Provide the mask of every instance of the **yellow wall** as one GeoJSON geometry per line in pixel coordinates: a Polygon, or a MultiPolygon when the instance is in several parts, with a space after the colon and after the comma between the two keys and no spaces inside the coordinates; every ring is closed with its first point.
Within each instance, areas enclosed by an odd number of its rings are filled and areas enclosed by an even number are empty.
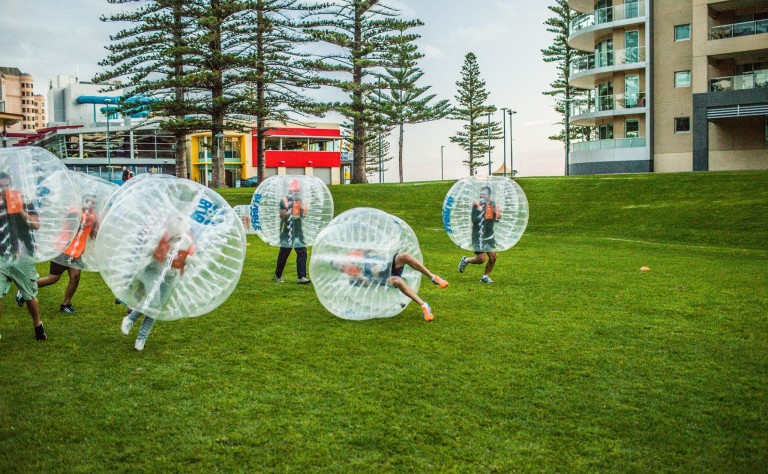
{"type": "MultiPolygon", "coordinates": [[[[207,133],[197,133],[189,135],[190,165],[190,177],[193,181],[202,182],[201,164],[199,158],[199,153],[200,149],[199,142],[199,137],[211,137],[211,132],[207,133]]],[[[240,162],[227,162],[226,165],[233,165],[240,164],[240,169],[239,178],[244,179],[248,176],[247,171],[250,160],[250,134],[228,132],[224,134],[228,138],[237,137],[240,144],[240,162]]]]}

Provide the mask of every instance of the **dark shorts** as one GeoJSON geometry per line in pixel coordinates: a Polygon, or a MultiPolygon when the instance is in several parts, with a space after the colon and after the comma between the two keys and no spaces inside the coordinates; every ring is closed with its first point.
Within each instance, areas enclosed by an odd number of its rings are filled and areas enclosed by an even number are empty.
{"type": "Polygon", "coordinates": [[[396,259],[399,254],[395,254],[392,259],[391,269],[391,276],[392,276],[402,277],[403,269],[404,271],[404,266],[402,266],[398,268],[396,266],[396,259]]]}
{"type": "Polygon", "coordinates": [[[69,268],[54,261],[50,261],[49,273],[52,275],[59,276],[61,275],[69,268]]]}

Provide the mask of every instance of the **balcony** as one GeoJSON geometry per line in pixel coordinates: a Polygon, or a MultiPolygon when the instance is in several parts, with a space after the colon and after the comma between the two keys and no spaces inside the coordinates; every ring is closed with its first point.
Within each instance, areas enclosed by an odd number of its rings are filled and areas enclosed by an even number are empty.
{"type": "Polygon", "coordinates": [[[768,33],[768,19],[724,25],[715,26],[710,28],[709,40],[716,40],[768,33]]]}
{"type": "Polygon", "coordinates": [[[608,150],[630,148],[644,148],[646,145],[646,141],[645,137],[633,137],[635,138],[612,139],[596,140],[571,143],[571,152],[585,152],[601,150],[608,150]]]}
{"type": "Polygon", "coordinates": [[[646,58],[645,47],[634,47],[585,56],[578,59],[570,64],[570,69],[569,84],[575,87],[586,89],[590,89],[594,87],[596,80],[605,75],[611,75],[615,72],[633,69],[644,68],[646,58]]]}
{"type": "Polygon", "coordinates": [[[736,90],[743,90],[768,87],[768,70],[761,70],[754,73],[734,76],[721,77],[710,79],[709,92],[716,92],[736,90]]]}
{"type": "Polygon", "coordinates": [[[645,93],[642,92],[634,94],[622,94],[599,96],[593,98],[589,100],[575,101],[570,111],[570,115],[573,125],[588,125],[592,126],[597,118],[624,115],[641,114],[645,113],[645,93]]]}
{"type": "Polygon", "coordinates": [[[624,26],[632,24],[641,23],[645,22],[645,2],[640,2],[613,6],[596,10],[591,12],[580,15],[573,19],[570,24],[570,35],[567,41],[571,47],[585,51],[589,51],[593,49],[595,44],[596,32],[620,26],[624,26]]]}

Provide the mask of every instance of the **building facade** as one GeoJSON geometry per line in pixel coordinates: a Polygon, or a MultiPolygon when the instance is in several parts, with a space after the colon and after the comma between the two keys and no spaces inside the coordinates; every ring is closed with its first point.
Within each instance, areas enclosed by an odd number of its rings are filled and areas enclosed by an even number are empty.
{"type": "Polygon", "coordinates": [[[574,101],[568,108],[571,124],[591,128],[590,140],[572,143],[569,159],[569,174],[693,171],[747,169],[768,169],[768,1],[756,0],[569,0],[570,7],[581,12],[571,23],[569,45],[589,54],[571,64],[569,84],[585,91],[586,98],[574,101]]]}
{"type": "Polygon", "coordinates": [[[7,125],[6,131],[13,132],[19,132],[32,131],[45,126],[46,118],[46,101],[43,96],[34,94],[34,78],[15,67],[0,67],[0,113],[23,115],[21,120],[7,125]]]}
{"type": "MultiPolygon", "coordinates": [[[[342,172],[341,131],[338,124],[325,123],[295,124],[271,123],[273,128],[267,131],[265,142],[265,167],[267,176],[278,174],[311,175],[318,177],[327,184],[340,184],[343,180],[342,172]]],[[[258,166],[258,153],[254,152],[251,161],[251,165],[255,170],[258,166]]],[[[252,132],[253,150],[258,150],[256,131],[255,127],[252,132]]]]}

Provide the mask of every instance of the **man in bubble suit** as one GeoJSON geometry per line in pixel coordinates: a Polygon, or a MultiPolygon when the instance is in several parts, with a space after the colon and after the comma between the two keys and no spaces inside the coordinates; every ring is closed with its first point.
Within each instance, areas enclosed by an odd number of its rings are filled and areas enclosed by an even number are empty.
{"type": "Polygon", "coordinates": [[[480,196],[478,201],[473,202],[471,211],[472,233],[472,244],[475,251],[475,257],[469,258],[463,255],[457,268],[462,274],[469,264],[484,264],[486,255],[488,259],[483,276],[480,281],[484,283],[492,283],[490,276],[497,258],[496,245],[494,234],[494,224],[500,220],[500,212],[498,207],[491,197],[492,192],[490,186],[483,186],[480,191],[480,196]]]}
{"type": "MultiPolygon", "coordinates": [[[[187,259],[195,253],[194,235],[189,231],[185,218],[175,217],[170,220],[167,229],[162,236],[143,271],[137,275],[132,285],[140,298],[144,298],[143,306],[161,308],[169,298],[176,284],[184,274],[187,259]]],[[[155,322],[154,318],[145,315],[133,348],[142,352],[149,334],[155,322]]],[[[139,311],[134,309],[122,319],[121,330],[124,335],[128,335],[134,323],[144,315],[139,311]]]]}
{"type": "MultiPolygon", "coordinates": [[[[98,217],[96,213],[97,197],[92,193],[88,193],[83,196],[82,208],[79,212],[79,225],[73,240],[62,242],[66,246],[57,261],[51,261],[49,267],[49,275],[39,279],[37,283],[39,288],[55,284],[59,281],[65,270],[68,274],[69,282],[64,293],[64,298],[59,311],[68,314],[76,314],[76,310],[71,306],[71,300],[78,288],[82,271],[77,267],[82,266],[81,258],[89,240],[95,239],[98,232],[98,217]]],[[[16,300],[20,307],[23,302],[21,292],[17,292],[16,300]]],[[[61,232],[63,236],[72,235],[68,232],[61,232]]],[[[76,208],[72,210],[77,212],[76,208]]]]}
{"type": "Polygon", "coordinates": [[[292,248],[296,251],[297,283],[302,284],[308,284],[312,281],[307,278],[307,252],[302,229],[302,221],[307,212],[306,204],[302,200],[299,179],[293,179],[289,184],[288,195],[281,199],[279,211],[280,221],[280,246],[275,273],[275,280],[281,283],[285,281],[282,275],[292,248]]]}
{"type": "Polygon", "coordinates": [[[11,281],[15,284],[21,293],[34,324],[36,340],[47,340],[47,335],[40,317],[38,301],[36,297],[38,290],[37,281],[38,275],[33,263],[17,258],[23,253],[33,254],[34,250],[34,239],[33,230],[41,228],[37,212],[31,203],[24,202],[21,192],[13,188],[11,177],[7,174],[0,172],[0,252],[6,260],[17,261],[14,265],[6,267],[0,267],[0,296],[4,296],[9,292],[11,281]]]}
{"type": "Polygon", "coordinates": [[[348,275],[350,285],[361,286],[377,285],[394,287],[419,305],[426,321],[430,321],[434,319],[430,305],[419,297],[402,277],[403,271],[407,265],[428,277],[433,283],[443,289],[450,285],[447,281],[429,271],[418,259],[405,252],[395,254],[391,259],[376,255],[371,250],[357,250],[350,253],[348,261],[331,261],[331,267],[348,275]]]}

